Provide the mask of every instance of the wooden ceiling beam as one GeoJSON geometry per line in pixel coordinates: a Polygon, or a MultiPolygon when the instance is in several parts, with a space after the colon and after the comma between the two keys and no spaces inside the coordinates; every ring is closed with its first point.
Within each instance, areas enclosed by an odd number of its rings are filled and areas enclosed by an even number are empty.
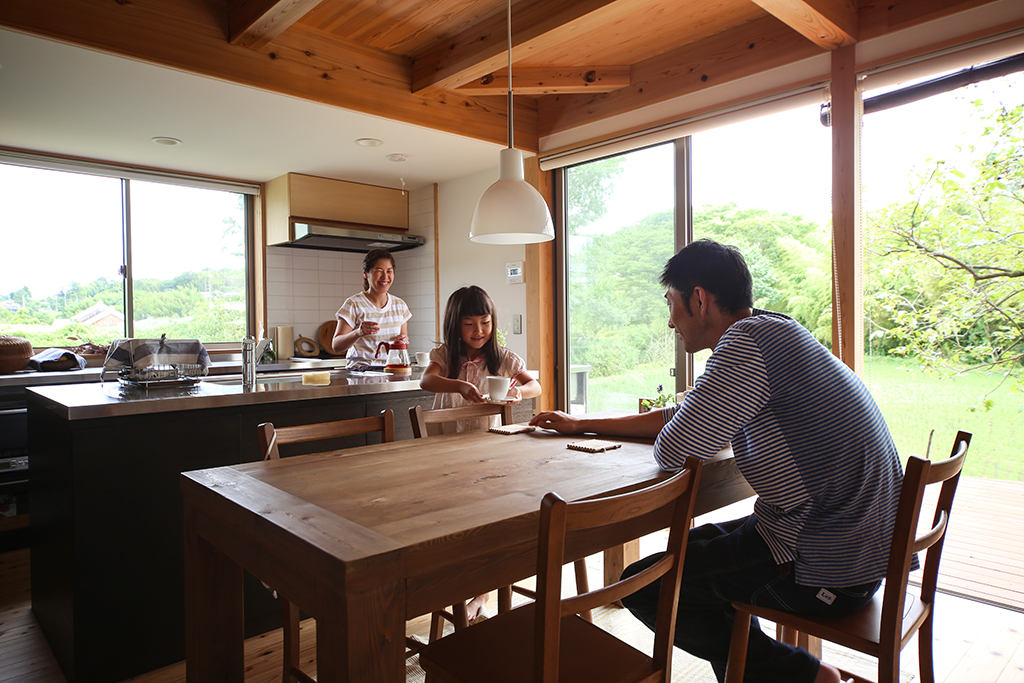
{"type": "MultiPolygon", "coordinates": [[[[515,67],[513,71],[513,89],[515,94],[532,95],[544,95],[564,93],[609,92],[628,86],[630,82],[630,66],[586,66],[584,67],[515,67]]],[[[485,76],[458,88],[455,92],[469,96],[506,94],[508,90],[507,68],[485,76]]]]}
{"type": "MultiPolygon", "coordinates": [[[[507,31],[506,12],[501,12],[474,26],[415,60],[413,64],[412,93],[428,98],[458,88],[507,66],[507,31]]],[[[526,54],[557,45],[572,33],[589,30],[599,25],[604,11],[609,8],[618,13],[642,4],[642,0],[536,0],[529,3],[518,3],[512,7],[512,26],[513,60],[526,54]]]]}
{"type": "MultiPolygon", "coordinates": [[[[507,122],[505,97],[468,97],[452,92],[429,100],[410,94],[411,60],[351,41],[342,40],[298,23],[277,37],[271,47],[254,50],[231,45],[227,39],[227,15],[213,13],[207,0],[149,0],[143,3],[83,3],[78,0],[49,0],[45,3],[0,3],[0,26],[6,27],[151,63],[385,118],[499,144],[507,145],[507,122]]],[[[515,138],[518,148],[531,152],[538,150],[536,103],[532,98],[521,98],[515,102],[515,138]]]]}
{"type": "Polygon", "coordinates": [[[228,24],[229,42],[233,45],[255,49],[263,47],[312,9],[323,0],[228,0],[228,24]]]}
{"type": "Polygon", "coordinates": [[[588,123],[633,111],[818,55],[824,51],[772,16],[766,16],[740,26],[633,65],[630,86],[613,92],[544,97],[538,100],[539,137],[545,136],[575,128],[588,123]]]}
{"type": "Polygon", "coordinates": [[[780,20],[816,45],[829,51],[854,44],[858,41],[858,8],[855,0],[753,0],[753,2],[780,20]]]}

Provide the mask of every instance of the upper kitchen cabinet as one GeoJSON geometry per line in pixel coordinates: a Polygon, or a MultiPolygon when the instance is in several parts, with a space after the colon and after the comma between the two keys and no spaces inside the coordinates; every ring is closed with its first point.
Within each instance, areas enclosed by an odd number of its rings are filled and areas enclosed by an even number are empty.
{"type": "Polygon", "coordinates": [[[266,183],[267,244],[274,245],[293,242],[297,237],[294,226],[298,223],[329,222],[347,227],[371,230],[408,231],[408,194],[402,190],[293,173],[289,173],[266,183]]]}

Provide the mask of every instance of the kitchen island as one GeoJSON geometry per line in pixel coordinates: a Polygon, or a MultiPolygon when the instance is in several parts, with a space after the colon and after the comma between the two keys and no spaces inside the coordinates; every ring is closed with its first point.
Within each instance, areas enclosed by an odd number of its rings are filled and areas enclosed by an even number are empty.
{"type": "MultiPolygon", "coordinates": [[[[283,426],[360,417],[394,409],[397,439],[411,438],[407,409],[414,405],[430,408],[434,394],[419,390],[419,370],[410,377],[333,370],[329,386],[302,385],[302,373],[263,374],[252,388],[244,386],[238,376],[211,377],[195,385],[144,389],[123,387],[116,382],[37,386],[28,389],[29,444],[32,472],[32,608],[68,681],[113,683],[184,659],[183,516],[179,473],[260,460],[256,426],[267,421],[283,426]]],[[[279,604],[257,580],[245,575],[246,638],[280,626],[279,604]]],[[[332,443],[333,449],[372,444],[378,435],[359,435],[332,443]]],[[[529,419],[532,400],[516,405],[516,420],[529,419]]]]}

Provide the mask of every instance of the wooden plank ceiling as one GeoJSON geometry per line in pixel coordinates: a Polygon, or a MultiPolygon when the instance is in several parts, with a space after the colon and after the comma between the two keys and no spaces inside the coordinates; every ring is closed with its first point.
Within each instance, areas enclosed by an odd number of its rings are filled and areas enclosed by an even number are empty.
{"type": "MultiPolygon", "coordinates": [[[[506,143],[505,92],[507,87],[506,6],[503,0],[52,0],[0,3],[0,25],[196,73],[502,144],[506,143]]],[[[512,7],[516,147],[536,152],[539,137],[654,104],[992,1],[988,0],[892,0],[881,5],[868,0],[516,0],[512,7]]]]}

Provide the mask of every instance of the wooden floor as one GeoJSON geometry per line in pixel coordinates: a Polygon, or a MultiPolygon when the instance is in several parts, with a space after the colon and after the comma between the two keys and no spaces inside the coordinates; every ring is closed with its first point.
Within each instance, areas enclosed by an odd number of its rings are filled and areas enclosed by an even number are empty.
{"type": "MultiPolygon", "coordinates": [[[[936,607],[935,664],[938,683],[1024,683],[1024,483],[962,478],[940,572],[940,586],[945,592],[939,596],[936,607]]],[[[0,683],[64,683],[64,679],[30,609],[29,551],[23,550],[0,554],[0,683]]],[[[247,683],[280,681],[280,631],[246,641],[247,683]]],[[[183,662],[133,679],[145,683],[176,683],[185,681],[183,662]]],[[[916,644],[912,641],[904,652],[904,670],[916,672],[916,644]]]]}

